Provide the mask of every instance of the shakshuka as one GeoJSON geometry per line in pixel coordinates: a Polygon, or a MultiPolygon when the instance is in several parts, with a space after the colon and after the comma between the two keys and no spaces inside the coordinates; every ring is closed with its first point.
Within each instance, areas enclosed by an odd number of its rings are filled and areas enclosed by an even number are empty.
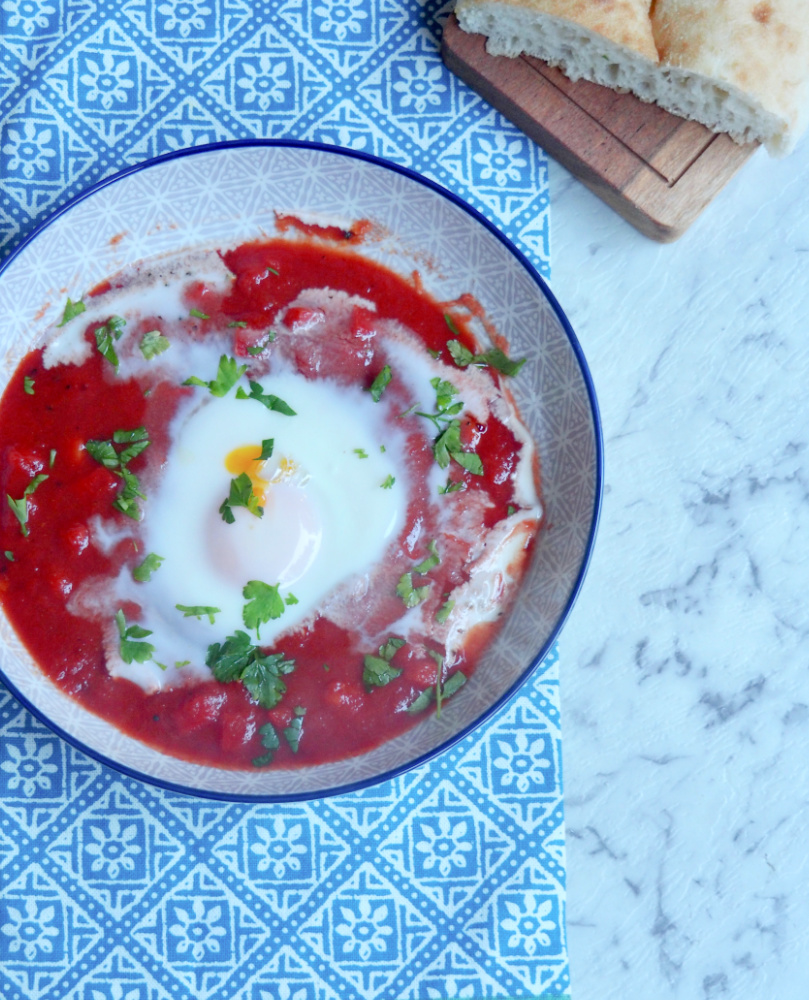
{"type": "Polygon", "coordinates": [[[337,243],[301,236],[135,264],[64,307],[60,321],[20,365],[0,402],[1,489],[0,601],[9,620],[44,674],[80,703],[139,740],[182,759],[229,769],[312,765],[364,752],[450,705],[494,635],[524,573],[541,520],[537,455],[507,388],[521,366],[500,344],[482,346],[472,300],[438,304],[423,290],[417,274],[404,278],[337,243]]]}

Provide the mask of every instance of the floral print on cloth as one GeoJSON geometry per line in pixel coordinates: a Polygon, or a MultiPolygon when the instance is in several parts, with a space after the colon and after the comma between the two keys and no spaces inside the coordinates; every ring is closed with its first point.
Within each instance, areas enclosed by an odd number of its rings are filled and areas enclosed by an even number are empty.
{"type": "MultiPolygon", "coordinates": [[[[429,764],[376,787],[318,802],[274,805],[219,803],[162,791],[106,768],[61,741],[0,687],[0,995],[5,1000],[436,1000],[561,997],[569,990],[564,918],[565,872],[557,655],[553,651],[521,692],[480,730],[429,764]]],[[[510,237],[544,275],[550,274],[547,162],[542,152],[441,65],[440,27],[452,4],[419,0],[57,0],[0,0],[0,254],[5,254],[65,201],[121,168],[176,149],[235,138],[294,138],[341,145],[378,155],[426,174],[470,202],[510,237]]]]}

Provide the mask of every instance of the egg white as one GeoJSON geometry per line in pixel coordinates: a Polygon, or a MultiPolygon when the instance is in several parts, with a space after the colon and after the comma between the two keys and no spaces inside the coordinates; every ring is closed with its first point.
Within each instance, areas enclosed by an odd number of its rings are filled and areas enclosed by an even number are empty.
{"type": "Polygon", "coordinates": [[[270,646],[279,635],[306,620],[339,583],[371,571],[403,528],[408,496],[403,435],[380,419],[378,405],[363,390],[289,372],[261,378],[262,389],[281,398],[295,410],[295,417],[272,411],[254,399],[238,399],[234,391],[219,399],[200,387],[178,414],[171,427],[172,442],[162,478],[147,499],[142,530],[144,551],[164,559],[147,583],[133,584],[119,577],[120,597],[136,600],[143,610],[141,624],[152,631],[153,660],[145,664],[117,662],[114,672],[150,689],[176,684],[183,677],[203,671],[208,646],[246,628],[243,618],[245,584],[255,580],[277,587],[286,603],[283,614],[250,633],[263,646],[270,646]],[[226,523],[219,510],[234,477],[225,466],[227,456],[237,448],[273,438],[273,455],[260,469],[260,478],[269,481],[262,518],[241,507],[233,507],[234,523],[226,523]],[[213,620],[185,616],[175,605],[218,607],[213,620]]]}

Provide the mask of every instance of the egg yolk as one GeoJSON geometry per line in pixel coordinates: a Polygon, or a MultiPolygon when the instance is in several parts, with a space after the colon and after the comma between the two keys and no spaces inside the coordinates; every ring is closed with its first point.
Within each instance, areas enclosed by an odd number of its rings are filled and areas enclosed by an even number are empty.
{"type": "Polygon", "coordinates": [[[264,507],[266,500],[266,489],[270,484],[258,474],[263,470],[264,462],[261,458],[262,447],[255,445],[245,445],[236,448],[228,453],[225,459],[225,466],[228,472],[235,476],[245,473],[250,478],[253,492],[257,498],[259,505],[264,507]]]}

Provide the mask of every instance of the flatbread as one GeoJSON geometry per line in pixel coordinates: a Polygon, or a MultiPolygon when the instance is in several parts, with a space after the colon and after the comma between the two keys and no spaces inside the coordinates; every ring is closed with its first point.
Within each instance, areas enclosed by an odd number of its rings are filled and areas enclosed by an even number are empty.
{"type": "MultiPolygon", "coordinates": [[[[652,28],[661,63],[712,80],[718,88],[726,87],[733,96],[748,97],[762,118],[762,131],[766,131],[768,115],[777,120],[769,123],[770,136],[761,136],[776,154],[789,151],[809,123],[809,2],[805,0],[655,0],[651,15],[652,28]]],[[[721,105],[722,93],[716,95],[721,105]]]]}
{"type": "Polygon", "coordinates": [[[456,13],[462,29],[486,35],[490,54],[515,56],[525,51],[561,68],[572,80],[583,78],[614,89],[629,91],[676,114],[698,121],[717,132],[726,132],[739,143],[762,142],[774,156],[790,152],[809,123],[809,0],[651,0],[624,0],[457,0],[456,13]]]}

